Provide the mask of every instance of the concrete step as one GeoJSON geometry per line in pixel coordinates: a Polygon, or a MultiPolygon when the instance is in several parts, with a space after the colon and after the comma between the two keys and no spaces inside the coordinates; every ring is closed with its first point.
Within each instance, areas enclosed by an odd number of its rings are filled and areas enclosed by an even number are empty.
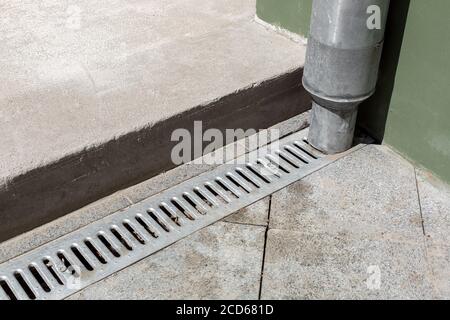
{"type": "Polygon", "coordinates": [[[0,188],[0,242],[57,218],[116,191],[149,178],[174,167],[170,157],[172,147],[171,134],[177,128],[193,129],[193,121],[202,120],[204,128],[224,128],[260,129],[268,127],[309,109],[309,97],[300,86],[305,47],[266,29],[254,21],[255,1],[229,0],[202,1],[196,0],[172,1],[78,1],[75,7],[56,0],[18,2],[7,0],[2,6],[2,16],[6,17],[0,27],[2,42],[0,57],[0,188]]]}

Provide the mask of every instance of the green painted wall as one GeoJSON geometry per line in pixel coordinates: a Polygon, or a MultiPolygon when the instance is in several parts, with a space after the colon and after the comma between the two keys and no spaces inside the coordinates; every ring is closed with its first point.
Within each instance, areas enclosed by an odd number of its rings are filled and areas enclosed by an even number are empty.
{"type": "MultiPolygon", "coordinates": [[[[384,48],[377,91],[375,95],[361,106],[358,123],[377,139],[391,145],[413,161],[429,169],[448,182],[450,182],[450,10],[450,0],[392,0],[388,21],[384,48]]],[[[302,35],[307,35],[310,18],[311,0],[257,0],[257,14],[262,19],[302,35]]]]}
{"type": "Polygon", "coordinates": [[[308,34],[309,30],[312,0],[257,0],[256,11],[259,18],[274,25],[281,27],[295,33],[305,36],[308,34]]]}
{"type": "Polygon", "coordinates": [[[394,89],[388,114],[385,137],[385,142],[393,146],[415,161],[430,169],[450,183],[450,17],[450,0],[435,0],[431,1],[417,0],[412,0],[410,4],[407,22],[396,76],[394,89]]]}

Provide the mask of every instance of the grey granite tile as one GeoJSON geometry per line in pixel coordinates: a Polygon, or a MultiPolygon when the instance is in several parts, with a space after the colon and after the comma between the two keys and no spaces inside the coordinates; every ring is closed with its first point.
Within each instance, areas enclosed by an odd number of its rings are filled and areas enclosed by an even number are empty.
{"type": "Polygon", "coordinates": [[[71,299],[258,299],[265,230],[265,227],[218,222],[131,266],[95,284],[72,296],[71,299]]]}
{"type": "Polygon", "coordinates": [[[450,246],[438,245],[432,245],[430,241],[428,241],[428,258],[429,262],[432,272],[433,276],[433,280],[435,291],[435,299],[441,299],[450,300],[450,246]]]}
{"type": "Polygon", "coordinates": [[[266,226],[268,225],[268,217],[269,209],[270,197],[267,197],[247,207],[240,210],[224,219],[223,221],[228,222],[247,224],[266,226]]]}
{"type": "Polygon", "coordinates": [[[433,292],[426,261],[425,246],[423,242],[402,242],[378,240],[370,240],[366,238],[358,238],[348,234],[333,235],[325,233],[305,233],[271,229],[268,235],[263,277],[262,294],[262,299],[423,299],[432,298],[433,292]]]}
{"type": "Polygon", "coordinates": [[[270,228],[298,231],[337,233],[344,232],[377,237],[419,239],[423,234],[415,177],[414,167],[384,146],[367,146],[326,167],[294,184],[274,194],[272,198],[272,206],[270,218],[270,228]]]}

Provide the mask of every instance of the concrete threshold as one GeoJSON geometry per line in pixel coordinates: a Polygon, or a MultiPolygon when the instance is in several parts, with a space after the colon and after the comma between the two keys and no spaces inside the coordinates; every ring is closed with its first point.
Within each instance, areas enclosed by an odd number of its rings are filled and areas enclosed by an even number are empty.
{"type": "Polygon", "coordinates": [[[174,167],[170,158],[171,150],[175,143],[169,140],[174,129],[183,128],[193,131],[193,121],[203,121],[203,129],[250,128],[263,129],[310,109],[309,97],[300,86],[305,47],[253,22],[255,2],[229,1],[154,1],[150,4],[119,2],[80,2],[81,16],[79,28],[72,29],[55,22],[55,12],[65,13],[65,8],[56,0],[46,0],[47,6],[32,3],[16,4],[8,0],[5,13],[15,24],[4,23],[2,33],[8,35],[1,49],[0,72],[0,120],[0,242],[53,220],[117,191],[145,180],[174,167]],[[29,16],[23,12],[39,12],[29,16]]]}

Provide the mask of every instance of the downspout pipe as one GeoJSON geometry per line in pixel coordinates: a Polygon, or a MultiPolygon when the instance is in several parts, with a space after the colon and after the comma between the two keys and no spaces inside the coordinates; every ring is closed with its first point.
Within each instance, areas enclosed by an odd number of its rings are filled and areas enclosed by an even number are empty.
{"type": "Polygon", "coordinates": [[[390,0],[314,0],[313,5],[311,25],[303,77],[303,86],[312,96],[313,102],[308,140],[313,147],[327,154],[336,154],[347,150],[352,147],[357,114],[359,105],[374,93],[376,85],[383,44],[385,28],[390,0]]]}

